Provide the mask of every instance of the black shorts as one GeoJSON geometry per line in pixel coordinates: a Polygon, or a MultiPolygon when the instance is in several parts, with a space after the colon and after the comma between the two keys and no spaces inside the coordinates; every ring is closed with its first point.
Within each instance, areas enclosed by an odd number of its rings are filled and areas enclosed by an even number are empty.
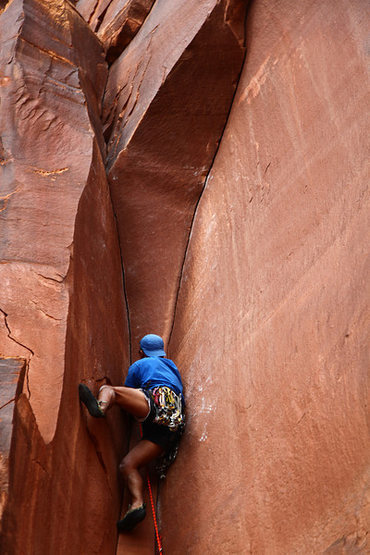
{"type": "Polygon", "coordinates": [[[181,436],[181,435],[178,431],[174,432],[170,430],[165,426],[160,425],[153,423],[145,422],[142,423],[143,434],[142,438],[150,441],[162,447],[166,451],[171,448],[173,444],[178,442],[181,436]]]}
{"type": "Polygon", "coordinates": [[[171,430],[168,426],[159,424],[153,421],[156,417],[158,413],[151,391],[147,390],[143,390],[150,404],[150,410],[148,415],[142,423],[142,428],[143,434],[142,438],[150,441],[162,447],[166,451],[173,448],[174,445],[178,444],[183,432],[184,426],[175,431],[171,430]]]}

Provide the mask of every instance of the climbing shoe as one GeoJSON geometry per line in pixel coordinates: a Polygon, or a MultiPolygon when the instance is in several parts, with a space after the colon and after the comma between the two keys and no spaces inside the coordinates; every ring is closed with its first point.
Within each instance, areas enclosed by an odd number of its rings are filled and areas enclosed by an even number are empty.
{"type": "Polygon", "coordinates": [[[140,522],[145,518],[146,514],[146,507],[145,502],[143,505],[137,508],[128,510],[125,515],[124,518],[117,522],[117,527],[119,532],[126,532],[130,531],[140,522]]]}
{"type": "Polygon", "coordinates": [[[79,396],[80,400],[86,407],[88,411],[93,417],[100,418],[105,417],[104,413],[100,407],[98,402],[91,391],[87,386],[83,384],[79,384],[79,396]]]}

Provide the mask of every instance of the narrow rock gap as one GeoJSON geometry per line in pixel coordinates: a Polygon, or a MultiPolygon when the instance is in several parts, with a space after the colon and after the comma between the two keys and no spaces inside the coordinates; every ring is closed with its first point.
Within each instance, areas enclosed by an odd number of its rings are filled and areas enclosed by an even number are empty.
{"type": "MultiPolygon", "coordinates": [[[[179,275],[174,307],[171,327],[168,340],[168,345],[170,345],[175,322],[178,303],[183,277],[184,270],[194,225],[198,209],[201,199],[205,190],[216,158],[229,120],[230,115],[234,102],[240,80],[244,68],[247,52],[245,49],[242,65],[236,82],[235,90],[233,94],[228,112],[226,116],[225,122],[220,135],[217,146],[208,171],[204,181],[204,184],[201,191],[195,206],[191,222],[188,236],[184,252],[184,255],[179,275]]],[[[253,0],[249,4],[246,12],[244,24],[244,48],[246,45],[246,35],[247,19],[253,0]]]]}
{"type": "Polygon", "coordinates": [[[117,217],[111,195],[110,187],[108,177],[107,175],[108,188],[111,201],[112,209],[115,221],[117,234],[120,258],[121,262],[122,276],[122,283],[123,291],[125,302],[127,318],[128,333],[129,351],[129,364],[133,363],[132,362],[132,356],[131,333],[131,327],[130,312],[128,300],[126,283],[124,262],[123,259],[120,237],[118,231],[118,222],[117,217]]]}
{"type": "MultiPolygon", "coordinates": [[[[120,256],[122,273],[122,284],[124,297],[125,301],[127,320],[128,332],[129,354],[129,362],[131,365],[132,359],[131,334],[131,328],[130,313],[128,301],[126,284],[124,263],[123,258],[120,237],[118,229],[118,221],[111,193],[111,190],[108,175],[108,170],[106,162],[106,155],[108,144],[103,131],[103,139],[106,149],[106,151],[103,156],[103,162],[105,170],[110,201],[111,203],[113,215],[114,217],[120,256]]],[[[107,63],[108,69],[105,82],[104,87],[103,93],[101,99],[101,104],[100,119],[103,130],[104,129],[103,116],[103,111],[104,97],[106,92],[108,80],[109,72],[109,67],[107,63]]]]}
{"type": "MultiPolygon", "coordinates": [[[[187,255],[189,249],[192,232],[199,204],[211,173],[229,118],[234,101],[238,86],[245,62],[246,52],[244,52],[243,60],[239,73],[235,82],[235,87],[220,135],[216,145],[216,149],[212,159],[206,176],[205,177],[202,189],[195,204],[191,220],[190,227],[186,242],[184,254],[179,273],[171,326],[168,342],[170,344],[173,331],[179,297],[187,255]]],[[[126,276],[120,238],[118,235],[122,271],[123,273],[123,289],[125,298],[127,315],[130,350],[130,364],[132,361],[132,335],[130,312],[126,283],[126,276]]],[[[155,501],[157,516],[160,509],[161,483],[159,479],[155,501]]],[[[118,230],[118,220],[111,196],[112,208],[118,230]]],[[[244,21],[244,28],[246,25],[248,9],[244,21]]],[[[109,68],[108,52],[106,52],[106,59],[109,68]]],[[[116,551],[119,546],[119,538],[117,538],[116,551]]],[[[124,497],[124,490],[122,490],[122,498],[121,505],[124,497]]],[[[244,44],[245,46],[246,37],[244,32],[244,44]]],[[[109,189],[110,189],[109,179],[108,181],[109,189]]],[[[155,4],[154,1],[151,10],[155,4]]],[[[147,16],[150,14],[150,10],[147,16]]]]}
{"type": "MultiPolygon", "coordinates": [[[[94,30],[95,33],[97,34],[100,28],[104,18],[110,6],[110,4],[108,4],[97,19],[97,24],[94,30]]],[[[107,58],[106,56],[106,61],[108,62],[107,58]]]]}
{"type": "MultiPolygon", "coordinates": [[[[111,67],[114,62],[119,58],[130,44],[145,23],[146,20],[150,15],[157,1],[154,0],[150,8],[145,17],[134,33],[128,36],[126,36],[126,40],[123,38],[125,34],[125,28],[123,25],[122,31],[117,35],[114,46],[109,46],[106,53],[106,60],[108,64],[108,67],[111,67]]],[[[99,25],[100,28],[103,18],[99,25]]],[[[96,33],[98,30],[96,28],[96,33]]]]}
{"type": "Polygon", "coordinates": [[[126,310],[128,331],[129,355],[129,362],[131,365],[132,359],[131,332],[131,327],[130,312],[128,300],[126,283],[124,262],[123,257],[121,244],[120,237],[118,230],[118,222],[117,215],[115,210],[110,187],[108,176],[106,171],[107,184],[114,218],[120,257],[121,262],[122,278],[122,284],[126,310]]]}
{"type": "Polygon", "coordinates": [[[87,22],[91,27],[91,23],[97,9],[98,8],[99,0],[96,0],[95,4],[91,11],[87,21],[87,22]]]}

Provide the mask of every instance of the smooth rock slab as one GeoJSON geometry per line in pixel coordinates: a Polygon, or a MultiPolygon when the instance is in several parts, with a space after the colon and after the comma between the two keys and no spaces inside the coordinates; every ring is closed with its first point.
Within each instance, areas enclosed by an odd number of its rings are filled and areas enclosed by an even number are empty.
{"type": "Polygon", "coordinates": [[[368,131],[364,115],[368,109],[368,72],[365,50],[367,27],[365,3],[273,2],[255,1],[248,16],[246,62],[223,138],[197,211],[185,264],[169,352],[184,373],[189,425],[179,458],[161,493],[162,527],[165,531],[164,550],[173,553],[317,553],[368,552],[369,495],[368,326],[369,272],[367,251],[369,242],[368,147],[368,131]],[[172,496],[175,487],[186,495],[172,496]]]}

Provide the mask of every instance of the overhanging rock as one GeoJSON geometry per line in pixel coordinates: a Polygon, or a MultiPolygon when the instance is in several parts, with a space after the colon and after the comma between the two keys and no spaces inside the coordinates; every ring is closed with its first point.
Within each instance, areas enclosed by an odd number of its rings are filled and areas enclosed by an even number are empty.
{"type": "Polygon", "coordinates": [[[105,135],[108,142],[108,173],[124,261],[128,301],[133,343],[147,330],[160,331],[166,340],[170,334],[181,269],[194,211],[225,125],[244,56],[244,30],[245,2],[200,2],[187,0],[168,4],[156,3],[136,36],[119,59],[111,66],[104,102],[105,135]]]}

